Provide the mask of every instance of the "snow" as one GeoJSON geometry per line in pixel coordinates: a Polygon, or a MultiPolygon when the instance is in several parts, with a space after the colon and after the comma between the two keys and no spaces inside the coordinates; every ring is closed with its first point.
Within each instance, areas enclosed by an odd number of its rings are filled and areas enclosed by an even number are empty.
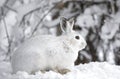
{"type": "Polygon", "coordinates": [[[94,20],[92,15],[84,14],[80,16],[77,18],[77,20],[76,24],[80,25],[82,27],[91,27],[96,25],[97,24],[98,24],[96,20],[94,20]]]}
{"type": "Polygon", "coordinates": [[[86,14],[95,14],[100,15],[108,13],[107,12],[106,7],[105,6],[101,6],[101,7],[98,5],[93,5],[93,6],[86,8],[84,12],[86,14]]]}
{"type": "Polygon", "coordinates": [[[112,22],[106,22],[103,26],[101,30],[102,30],[101,37],[103,39],[112,39],[114,36],[116,32],[116,30],[117,32],[119,28],[119,24],[112,22]],[[113,26],[114,26],[114,27],[113,28],[113,26]]]}
{"type": "Polygon", "coordinates": [[[11,74],[11,67],[9,62],[0,62],[0,79],[120,79],[120,66],[113,65],[106,62],[93,62],[86,64],[81,64],[72,68],[71,67],[71,72],[67,72],[69,73],[63,75],[55,72],[53,71],[49,71],[45,73],[42,73],[39,71],[34,74],[28,74],[27,72],[19,71],[15,74],[11,74]]]}

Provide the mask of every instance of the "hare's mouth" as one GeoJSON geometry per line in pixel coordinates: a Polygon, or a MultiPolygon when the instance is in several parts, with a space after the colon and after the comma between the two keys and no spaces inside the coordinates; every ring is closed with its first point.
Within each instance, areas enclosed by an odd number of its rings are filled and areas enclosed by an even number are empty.
{"type": "Polygon", "coordinates": [[[87,45],[87,44],[88,43],[85,42],[81,43],[81,44],[79,48],[80,48],[80,50],[84,49],[87,45]]]}

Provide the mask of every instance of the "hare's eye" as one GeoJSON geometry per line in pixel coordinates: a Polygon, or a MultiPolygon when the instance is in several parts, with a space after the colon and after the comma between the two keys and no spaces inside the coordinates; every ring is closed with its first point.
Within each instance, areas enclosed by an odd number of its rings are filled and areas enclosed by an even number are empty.
{"type": "Polygon", "coordinates": [[[75,38],[79,40],[81,38],[79,36],[75,36],[75,38]]]}

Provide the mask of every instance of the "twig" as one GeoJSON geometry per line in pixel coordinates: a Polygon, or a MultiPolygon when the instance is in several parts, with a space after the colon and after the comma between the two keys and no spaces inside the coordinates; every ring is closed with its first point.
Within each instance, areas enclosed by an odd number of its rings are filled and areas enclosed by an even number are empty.
{"type": "Polygon", "coordinates": [[[38,23],[33,30],[31,36],[33,35],[38,28],[40,24],[49,13],[58,5],[61,1],[59,2],[48,11],[39,21],[38,23]]]}
{"type": "Polygon", "coordinates": [[[69,2],[75,2],[85,4],[105,4],[110,2],[106,0],[107,1],[88,1],[90,0],[86,1],[81,1],[77,0],[79,1],[75,0],[77,1],[66,1],[69,2]]]}
{"type": "Polygon", "coordinates": [[[17,11],[13,9],[9,6],[8,5],[4,5],[4,7],[14,12],[18,12],[17,11]]]}
{"type": "Polygon", "coordinates": [[[5,29],[6,34],[8,41],[8,46],[7,57],[8,55],[11,51],[11,42],[8,32],[6,22],[4,16],[4,12],[3,7],[1,7],[2,15],[2,17],[5,29]]]}
{"type": "Polygon", "coordinates": [[[26,16],[42,8],[40,7],[37,8],[32,10],[24,15],[23,16],[23,17],[19,25],[20,26],[23,22],[26,16]]]}

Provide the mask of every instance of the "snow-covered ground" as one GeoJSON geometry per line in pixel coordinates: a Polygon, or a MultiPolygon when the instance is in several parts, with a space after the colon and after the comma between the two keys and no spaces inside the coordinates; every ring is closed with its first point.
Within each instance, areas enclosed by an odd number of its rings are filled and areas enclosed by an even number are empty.
{"type": "Polygon", "coordinates": [[[120,66],[112,65],[106,62],[93,62],[86,64],[81,64],[71,69],[71,72],[70,72],[66,74],[62,75],[58,73],[51,71],[44,73],[38,72],[37,71],[35,75],[28,74],[27,72],[18,72],[15,74],[11,74],[11,72],[12,70],[9,62],[1,62],[0,65],[0,79],[120,79],[120,66]]]}

